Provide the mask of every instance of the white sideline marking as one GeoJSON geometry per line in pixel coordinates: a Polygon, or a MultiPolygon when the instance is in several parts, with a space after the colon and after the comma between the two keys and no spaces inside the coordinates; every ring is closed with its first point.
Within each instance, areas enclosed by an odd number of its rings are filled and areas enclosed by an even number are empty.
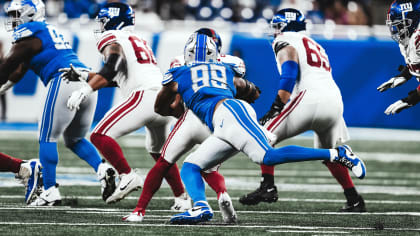
{"type": "MultiPolygon", "coordinates": [[[[420,216],[420,212],[373,212],[357,213],[329,212],[308,212],[274,211],[237,211],[238,213],[247,214],[256,214],[254,213],[263,214],[278,214],[301,215],[373,215],[396,216],[420,216]]],[[[99,213],[126,213],[132,210],[131,209],[115,208],[72,208],[68,206],[52,207],[29,207],[31,206],[23,207],[10,207],[6,206],[2,207],[0,204],[0,211],[5,210],[30,210],[53,211],[88,211],[90,212],[95,211],[99,213]]],[[[170,210],[147,210],[153,212],[169,212],[174,213],[170,210]]]]}
{"type": "MultiPolygon", "coordinates": [[[[346,200],[330,199],[309,199],[289,198],[278,198],[278,201],[283,202],[307,202],[330,203],[342,203],[346,200]]],[[[365,200],[366,203],[375,204],[411,204],[409,205],[416,204],[420,204],[420,201],[405,201],[383,200],[365,200]]],[[[64,199],[74,199],[74,198],[86,200],[102,200],[102,197],[98,196],[65,196],[64,199]]],[[[0,195],[0,199],[22,199],[25,197],[22,195],[0,195]]],[[[153,199],[160,200],[172,200],[175,198],[172,196],[170,197],[153,197],[153,199]]],[[[134,200],[138,200],[138,197],[128,196],[123,199],[134,200]]],[[[215,197],[207,197],[207,200],[215,201],[218,199],[215,197]]],[[[231,197],[232,200],[239,200],[239,197],[231,197]]]]}
{"type": "MultiPolygon", "coordinates": [[[[0,225],[49,225],[72,226],[118,226],[141,227],[157,227],[155,226],[164,227],[190,227],[211,228],[215,227],[222,228],[263,228],[286,229],[319,230],[329,229],[334,230],[376,230],[375,228],[367,227],[326,227],[300,226],[286,225],[282,226],[277,225],[273,226],[267,225],[248,225],[244,224],[232,225],[224,225],[220,224],[214,225],[210,224],[192,225],[182,225],[160,224],[155,224],[133,223],[70,223],[48,222],[0,222],[0,225]]],[[[384,228],[384,230],[399,231],[420,231],[420,228],[384,228]]]]}
{"type": "Polygon", "coordinates": [[[323,231],[305,230],[267,230],[267,232],[274,233],[313,233],[330,234],[348,234],[351,232],[343,231],[323,231]]]}

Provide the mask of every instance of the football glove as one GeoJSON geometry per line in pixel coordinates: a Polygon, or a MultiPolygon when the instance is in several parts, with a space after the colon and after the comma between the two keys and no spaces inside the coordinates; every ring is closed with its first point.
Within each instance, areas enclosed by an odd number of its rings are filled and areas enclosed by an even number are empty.
{"type": "Polygon", "coordinates": [[[92,92],[93,94],[93,90],[91,86],[85,82],[85,83],[82,88],[73,92],[69,98],[67,102],[67,108],[71,110],[71,111],[80,109],[80,105],[92,92]]]}
{"type": "Polygon", "coordinates": [[[414,90],[409,92],[409,95],[405,98],[397,101],[389,106],[388,107],[385,111],[385,114],[390,115],[392,114],[393,115],[400,112],[404,109],[411,107],[415,105],[419,102],[420,102],[420,97],[418,94],[417,89],[414,90]]]}
{"type": "Polygon", "coordinates": [[[71,64],[70,63],[70,68],[62,68],[58,71],[63,73],[59,77],[65,81],[87,81],[89,76],[89,70],[88,70],[84,68],[76,68],[71,64]]]}
{"type": "Polygon", "coordinates": [[[378,91],[383,92],[390,88],[394,88],[399,86],[403,84],[409,80],[412,76],[409,71],[408,67],[400,66],[399,71],[402,72],[398,75],[383,83],[378,87],[377,88],[378,91]]]}
{"type": "Polygon", "coordinates": [[[8,90],[15,85],[15,83],[9,80],[7,80],[7,82],[2,85],[1,84],[0,91],[0,95],[1,95],[5,94],[7,90],[8,90]]]}
{"type": "Polygon", "coordinates": [[[285,105],[281,100],[279,96],[277,96],[269,111],[260,119],[260,124],[263,125],[270,120],[280,114],[285,105]]]}

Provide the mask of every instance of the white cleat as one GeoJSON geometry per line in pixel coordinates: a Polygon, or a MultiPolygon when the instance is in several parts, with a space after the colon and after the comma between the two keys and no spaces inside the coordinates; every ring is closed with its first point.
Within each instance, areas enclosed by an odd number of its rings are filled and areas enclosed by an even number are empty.
{"type": "Polygon", "coordinates": [[[61,197],[60,193],[58,189],[58,184],[55,186],[53,186],[43,191],[39,197],[33,202],[29,205],[32,206],[53,206],[60,205],[61,203],[61,197]]]}
{"type": "Polygon", "coordinates": [[[133,212],[128,215],[125,216],[121,219],[125,222],[142,222],[144,218],[144,216],[140,211],[138,212],[133,212]]]}
{"type": "Polygon", "coordinates": [[[223,220],[226,223],[236,223],[237,221],[237,216],[235,211],[233,207],[232,201],[230,197],[227,192],[223,192],[220,196],[218,202],[218,203],[223,220]]]}
{"type": "Polygon", "coordinates": [[[116,188],[115,181],[116,176],[116,172],[114,168],[110,165],[104,162],[99,165],[97,173],[98,179],[100,181],[101,185],[101,189],[102,199],[105,201],[113,194],[116,188]]]}
{"type": "Polygon", "coordinates": [[[111,204],[109,203],[114,203],[121,200],[127,196],[131,192],[139,189],[142,188],[144,182],[141,176],[139,175],[132,169],[129,174],[121,174],[119,183],[114,192],[111,196],[106,199],[106,203],[111,204]]]}
{"type": "Polygon", "coordinates": [[[171,207],[171,211],[178,212],[183,212],[188,210],[192,208],[191,199],[185,191],[184,193],[179,196],[174,198],[174,205],[171,207]]]}
{"type": "Polygon", "coordinates": [[[42,190],[41,172],[42,168],[40,161],[37,159],[32,159],[25,162],[24,162],[20,165],[20,169],[18,173],[16,174],[16,178],[19,179],[26,188],[25,199],[26,204],[28,204],[32,203],[35,199],[35,198],[41,194],[42,190]]]}

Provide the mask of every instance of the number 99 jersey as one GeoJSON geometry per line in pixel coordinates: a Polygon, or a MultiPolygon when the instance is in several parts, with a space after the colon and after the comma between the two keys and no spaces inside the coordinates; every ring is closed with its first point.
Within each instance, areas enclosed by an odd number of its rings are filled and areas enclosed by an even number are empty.
{"type": "Polygon", "coordinates": [[[178,92],[182,97],[187,107],[193,111],[200,119],[204,123],[213,131],[212,121],[213,119],[213,113],[217,102],[225,98],[233,98],[237,92],[233,82],[234,77],[237,73],[233,67],[227,64],[219,63],[196,63],[170,69],[166,74],[162,83],[164,85],[174,81],[178,83],[178,92]]]}
{"type": "Polygon", "coordinates": [[[157,89],[161,88],[162,74],[158,66],[154,55],[151,49],[145,40],[136,34],[128,30],[108,30],[110,31],[105,31],[97,42],[97,48],[100,53],[108,45],[115,43],[119,44],[122,48],[127,62],[127,71],[120,71],[114,79],[126,97],[130,95],[132,91],[140,90],[157,89]]]}
{"type": "MultiPolygon", "coordinates": [[[[300,77],[297,79],[293,94],[296,94],[306,89],[313,91],[320,90],[322,91],[339,90],[332,78],[331,69],[327,54],[322,46],[304,34],[296,32],[284,32],[276,37],[272,45],[276,56],[278,51],[276,48],[280,45],[291,45],[296,49],[299,59],[299,63],[300,77]]],[[[281,75],[281,65],[277,64],[278,69],[281,75]]]]}
{"type": "Polygon", "coordinates": [[[41,79],[45,86],[46,86],[51,79],[58,76],[60,72],[58,70],[61,68],[69,68],[71,63],[77,68],[88,68],[81,62],[80,62],[77,56],[72,49],[68,41],[64,39],[63,35],[58,32],[55,27],[45,22],[34,22],[36,21],[22,24],[18,26],[14,29],[13,36],[14,42],[17,42],[23,39],[31,37],[39,38],[42,42],[42,51],[33,57],[28,67],[35,72],[41,79]]]}

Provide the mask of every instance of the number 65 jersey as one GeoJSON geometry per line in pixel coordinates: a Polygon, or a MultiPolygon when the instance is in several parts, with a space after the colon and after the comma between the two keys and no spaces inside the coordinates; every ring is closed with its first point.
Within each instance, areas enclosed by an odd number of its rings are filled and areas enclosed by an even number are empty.
{"type": "Polygon", "coordinates": [[[110,30],[103,33],[97,43],[97,48],[100,53],[108,45],[114,43],[118,43],[122,48],[127,61],[127,67],[125,71],[120,71],[114,79],[126,97],[129,96],[132,91],[141,90],[158,89],[161,87],[161,83],[163,76],[160,70],[157,66],[157,62],[151,49],[143,38],[129,30],[110,30]]]}
{"type": "MultiPolygon", "coordinates": [[[[300,75],[296,82],[293,93],[291,94],[297,94],[305,89],[313,92],[318,91],[322,93],[322,91],[336,92],[340,93],[338,88],[334,81],[331,73],[331,69],[327,54],[322,46],[304,34],[296,32],[284,32],[276,37],[272,45],[274,51],[277,57],[278,47],[290,45],[294,47],[298,53],[300,75]]],[[[281,75],[281,65],[277,64],[278,69],[281,75]]]]}

